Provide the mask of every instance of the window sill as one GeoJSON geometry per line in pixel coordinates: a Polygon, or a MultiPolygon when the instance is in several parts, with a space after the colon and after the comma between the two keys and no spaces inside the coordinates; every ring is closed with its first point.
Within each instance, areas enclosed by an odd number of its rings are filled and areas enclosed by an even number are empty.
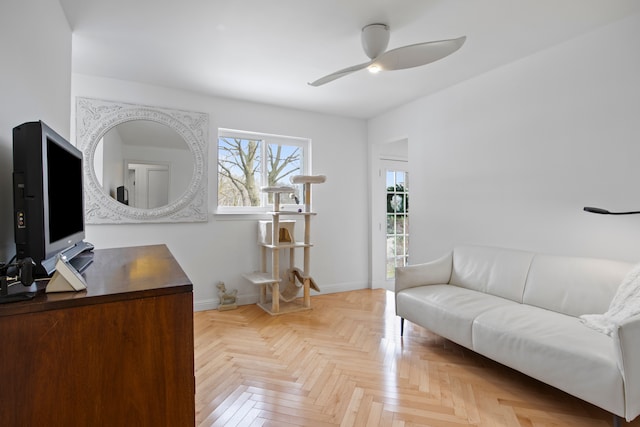
{"type": "Polygon", "coordinates": [[[218,211],[220,210],[212,212],[213,219],[217,221],[222,220],[222,221],[229,220],[233,221],[248,220],[254,221],[257,220],[263,220],[271,218],[271,216],[267,215],[266,209],[264,212],[256,211],[218,211]]]}
{"type": "MultiPolygon", "coordinates": [[[[269,206],[269,207],[249,209],[237,208],[221,208],[215,209],[212,213],[214,220],[270,220],[273,216],[273,206],[269,206]]],[[[281,209],[282,215],[291,214],[304,215],[297,212],[299,205],[282,205],[281,209]]]]}

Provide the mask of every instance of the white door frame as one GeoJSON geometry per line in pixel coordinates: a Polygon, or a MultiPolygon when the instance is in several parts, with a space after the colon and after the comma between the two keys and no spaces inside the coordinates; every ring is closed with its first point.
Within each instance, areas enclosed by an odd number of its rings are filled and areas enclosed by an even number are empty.
{"type": "Polygon", "coordinates": [[[393,291],[395,280],[386,278],[386,173],[388,170],[401,171],[408,171],[408,161],[404,160],[384,158],[380,158],[378,162],[378,171],[374,174],[374,178],[372,196],[372,228],[371,233],[372,237],[371,258],[371,274],[372,288],[382,288],[393,291]]]}

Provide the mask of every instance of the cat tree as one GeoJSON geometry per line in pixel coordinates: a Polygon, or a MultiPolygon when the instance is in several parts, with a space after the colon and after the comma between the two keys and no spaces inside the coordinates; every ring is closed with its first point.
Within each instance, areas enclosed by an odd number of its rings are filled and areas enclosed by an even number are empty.
{"type": "Polygon", "coordinates": [[[260,287],[260,295],[258,305],[267,312],[274,315],[311,309],[310,289],[319,290],[317,285],[310,275],[310,233],[311,217],[315,215],[311,210],[311,185],[325,182],[326,176],[298,175],[291,178],[292,184],[304,184],[304,207],[294,211],[280,211],[281,194],[291,194],[295,192],[294,187],[285,186],[265,187],[261,190],[273,196],[273,211],[268,213],[273,217],[270,221],[259,221],[258,243],[261,254],[261,271],[243,275],[247,279],[260,287]],[[288,220],[280,219],[286,216],[304,216],[304,240],[300,242],[295,240],[295,220],[288,220]],[[280,252],[289,250],[289,269],[281,275],[280,270],[280,252]],[[295,262],[295,253],[297,249],[303,249],[303,269],[297,268],[295,262]],[[301,289],[303,293],[302,299],[298,298],[301,289]],[[268,263],[269,253],[271,257],[270,269],[268,263]]]}

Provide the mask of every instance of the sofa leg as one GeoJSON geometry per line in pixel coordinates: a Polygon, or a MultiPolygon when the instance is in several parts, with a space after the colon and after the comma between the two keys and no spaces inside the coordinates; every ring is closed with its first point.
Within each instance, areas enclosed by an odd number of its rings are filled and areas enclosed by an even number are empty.
{"type": "Polygon", "coordinates": [[[622,418],[616,415],[613,415],[613,427],[622,427],[622,418]]]}
{"type": "Polygon", "coordinates": [[[405,319],[404,318],[400,318],[400,335],[403,336],[404,327],[404,323],[405,319]]]}

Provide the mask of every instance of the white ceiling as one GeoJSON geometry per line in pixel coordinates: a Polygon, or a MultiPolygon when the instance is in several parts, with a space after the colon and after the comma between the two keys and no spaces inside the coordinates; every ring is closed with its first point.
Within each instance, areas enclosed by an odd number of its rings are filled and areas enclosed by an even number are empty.
{"type": "Polygon", "coordinates": [[[417,98],[434,92],[640,11],[640,0],[263,0],[59,0],[73,30],[73,72],[148,83],[211,95],[360,118],[370,118],[417,98]],[[360,28],[376,21],[391,26],[389,49],[413,43],[467,36],[467,42],[458,52],[437,62],[419,68],[371,74],[363,70],[320,87],[311,87],[306,83],[342,68],[367,61],[360,42],[360,28]]]}

